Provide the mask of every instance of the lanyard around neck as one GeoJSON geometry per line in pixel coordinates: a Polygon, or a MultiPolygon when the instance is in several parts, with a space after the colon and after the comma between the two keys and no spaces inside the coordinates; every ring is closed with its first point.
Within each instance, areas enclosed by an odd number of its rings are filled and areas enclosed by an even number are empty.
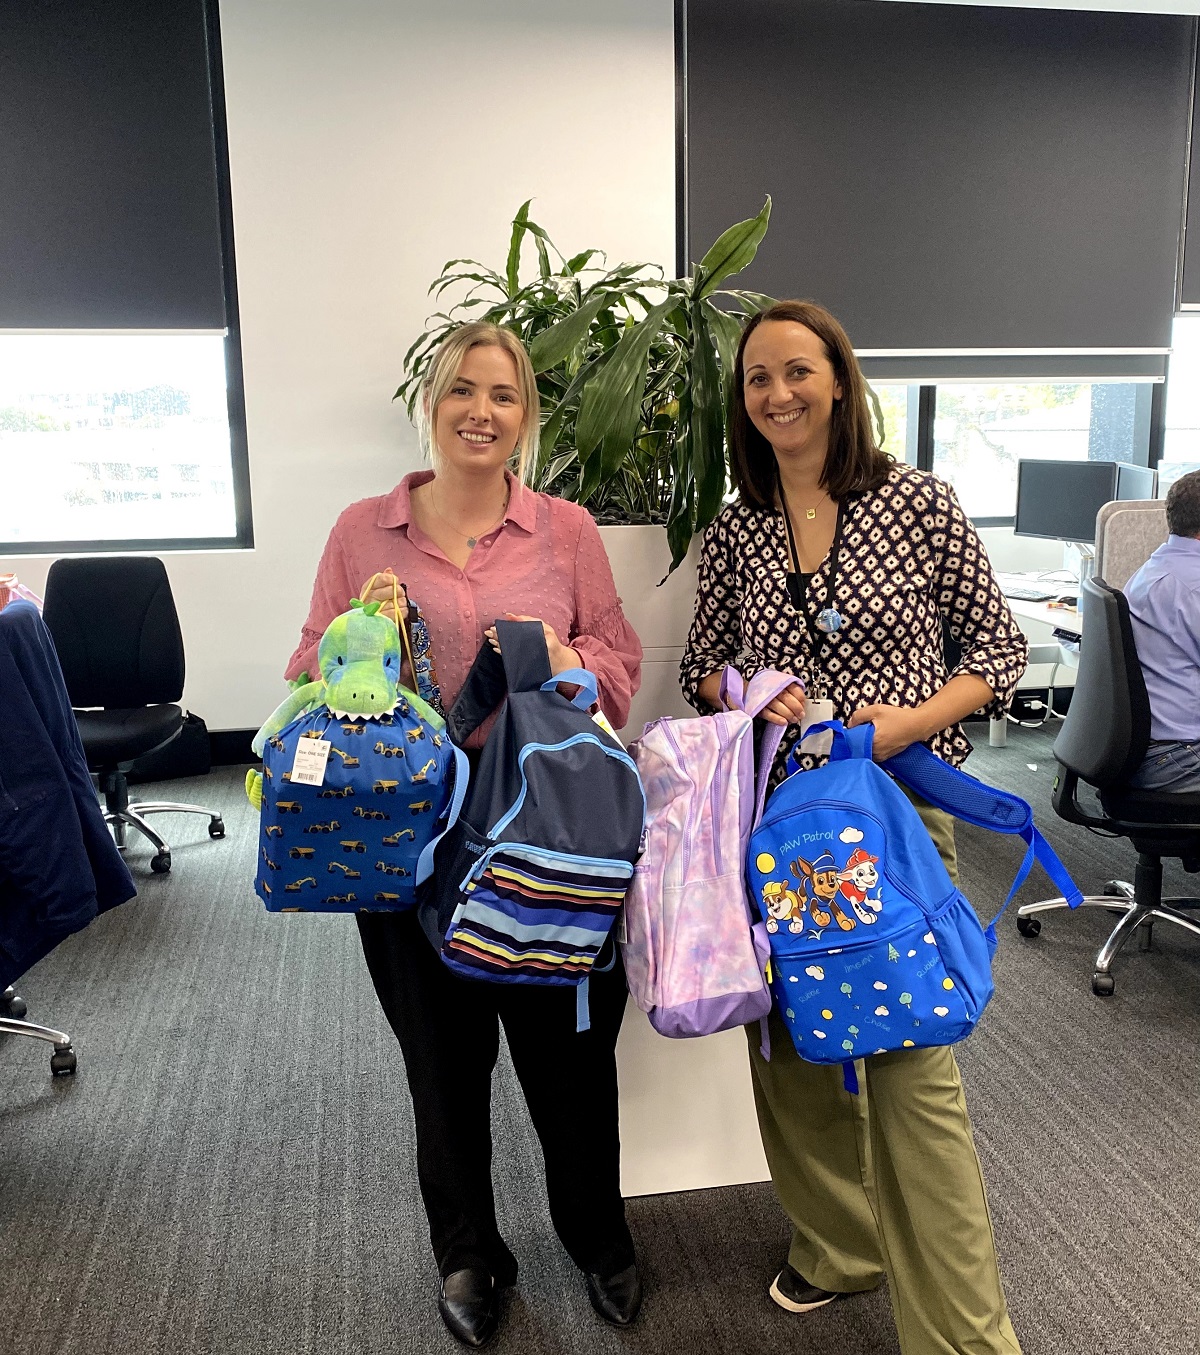
{"type": "MultiPolygon", "coordinates": [[[[836,591],[838,567],[846,509],[846,498],[839,500],[834,536],[829,553],[829,571],[823,599],[820,605],[810,609],[806,594],[801,594],[798,599],[798,608],[803,616],[811,645],[814,676],[819,669],[821,653],[827,634],[817,624],[818,617],[829,608],[836,591]]],[[[799,567],[799,560],[792,521],[786,498],[781,487],[780,494],[792,563],[799,567]]]]}

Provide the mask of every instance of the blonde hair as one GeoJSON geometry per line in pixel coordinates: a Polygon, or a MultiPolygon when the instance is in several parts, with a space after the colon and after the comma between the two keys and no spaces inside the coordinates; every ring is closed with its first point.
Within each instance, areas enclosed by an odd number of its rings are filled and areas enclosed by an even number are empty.
{"type": "Polygon", "coordinates": [[[530,466],[535,462],[538,450],[540,426],[540,402],[535,375],[528,353],[519,337],[510,329],[489,322],[469,322],[451,331],[438,346],[428,366],[414,410],[414,421],[422,447],[436,470],[439,456],[434,430],[437,409],[457,378],[463,361],[470,349],[480,346],[500,347],[511,355],[516,366],[518,391],[524,408],[524,417],[517,445],[515,473],[519,482],[525,484],[530,466]]]}

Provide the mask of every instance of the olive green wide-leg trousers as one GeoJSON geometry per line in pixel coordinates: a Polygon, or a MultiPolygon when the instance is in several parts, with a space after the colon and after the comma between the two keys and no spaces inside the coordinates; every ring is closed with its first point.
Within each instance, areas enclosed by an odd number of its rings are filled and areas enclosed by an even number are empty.
{"type": "MultiPolygon", "coordinates": [[[[783,1020],[771,1011],[771,1061],[760,1055],[758,1025],[747,1027],[758,1120],[773,1183],[794,1228],[788,1261],[807,1281],[827,1291],[856,1292],[874,1288],[886,1275],[903,1355],[1019,1355],[1020,1347],[1009,1319],[997,1265],[991,1222],[958,1067],[950,1048],[902,1050],[857,1061],[859,1094],[845,1092],[842,1067],[810,1064],[798,1059],[783,1020]]],[[[922,802],[916,805],[952,876],[957,879],[953,820],[922,802]]]]}

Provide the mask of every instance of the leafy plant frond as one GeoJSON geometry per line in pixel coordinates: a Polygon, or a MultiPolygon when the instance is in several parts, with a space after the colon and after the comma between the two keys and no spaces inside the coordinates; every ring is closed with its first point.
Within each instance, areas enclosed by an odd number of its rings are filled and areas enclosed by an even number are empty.
{"type": "Polygon", "coordinates": [[[405,402],[411,417],[428,365],[442,338],[461,322],[481,319],[510,326],[528,347],[538,382],[543,417],[539,454],[530,474],[534,488],[583,503],[601,523],[656,523],[666,527],[673,568],[685,557],[691,539],[719,513],[728,483],[725,419],[734,354],[744,320],[773,301],[761,294],[717,289],[751,263],[769,225],[770,198],[756,216],[723,231],[688,278],[667,278],[657,264],[627,261],[609,269],[604,251],[592,247],[566,257],[529,213],[531,199],[515,212],[502,271],[468,258],[450,259],[428,288],[433,299],[458,292],[459,300],[433,315],[403,358],[404,376],[394,398],[405,402]],[[523,282],[522,265],[526,242],[532,242],[537,275],[523,282]]]}

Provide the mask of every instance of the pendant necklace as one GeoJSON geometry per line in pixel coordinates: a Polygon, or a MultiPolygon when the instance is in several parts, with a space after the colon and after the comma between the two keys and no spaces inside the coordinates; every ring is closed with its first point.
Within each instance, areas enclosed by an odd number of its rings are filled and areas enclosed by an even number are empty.
{"type": "Polygon", "coordinates": [[[503,521],[508,510],[511,493],[511,486],[506,487],[506,494],[505,501],[500,514],[490,525],[475,535],[467,535],[449,521],[437,510],[431,480],[430,485],[430,505],[435,515],[453,531],[464,539],[469,549],[474,550],[481,536],[486,535],[503,521]]]}

